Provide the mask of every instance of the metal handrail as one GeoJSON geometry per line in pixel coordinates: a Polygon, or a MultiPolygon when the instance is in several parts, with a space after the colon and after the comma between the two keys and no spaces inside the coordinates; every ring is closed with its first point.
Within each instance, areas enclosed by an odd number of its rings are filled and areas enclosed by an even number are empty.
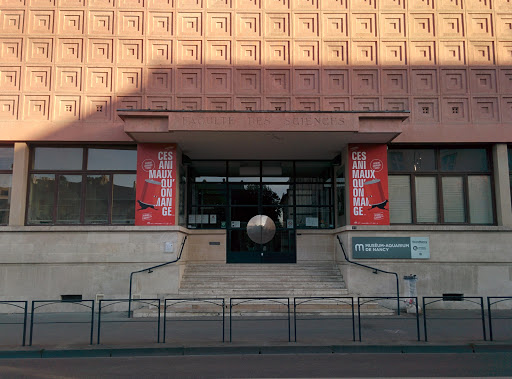
{"type": "Polygon", "coordinates": [[[386,271],[378,268],[372,267],[367,265],[352,261],[349,259],[346,253],[342,242],[339,236],[337,234],[337,238],[341,247],[344,256],[346,261],[352,264],[356,265],[373,270],[373,274],[378,274],[378,272],[395,275],[396,279],[396,290],[397,296],[396,294],[397,302],[397,312],[399,316],[400,314],[400,298],[399,283],[398,274],[395,272],[386,271]]]}
{"type": "Polygon", "coordinates": [[[131,318],[131,314],[132,294],[132,287],[133,275],[138,273],[145,272],[152,273],[153,271],[151,270],[158,268],[171,264],[178,262],[181,258],[186,240],[187,240],[187,235],[185,235],[181,245],[180,252],[178,256],[175,260],[167,262],[147,268],[140,270],[131,272],[130,274],[129,287],[128,310],[128,318],[131,318]]]}

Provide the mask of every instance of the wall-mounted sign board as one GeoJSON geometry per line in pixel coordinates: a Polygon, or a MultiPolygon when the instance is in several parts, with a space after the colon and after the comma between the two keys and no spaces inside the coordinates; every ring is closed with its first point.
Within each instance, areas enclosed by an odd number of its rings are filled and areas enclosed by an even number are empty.
{"type": "Polygon", "coordinates": [[[430,259],[429,237],[352,237],[352,256],[356,259],[430,259]]]}

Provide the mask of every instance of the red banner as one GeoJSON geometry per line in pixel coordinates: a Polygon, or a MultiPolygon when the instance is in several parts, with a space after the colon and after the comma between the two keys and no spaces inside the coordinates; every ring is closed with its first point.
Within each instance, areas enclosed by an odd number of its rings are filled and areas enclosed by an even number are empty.
{"type": "Polygon", "coordinates": [[[389,225],[389,209],[387,155],[387,149],[386,145],[376,144],[349,144],[349,164],[350,222],[353,225],[389,225]]]}
{"type": "Polygon", "coordinates": [[[176,173],[176,146],[168,144],[139,144],[137,150],[137,174],[136,197],[136,208],[135,225],[175,225],[176,173]]]}

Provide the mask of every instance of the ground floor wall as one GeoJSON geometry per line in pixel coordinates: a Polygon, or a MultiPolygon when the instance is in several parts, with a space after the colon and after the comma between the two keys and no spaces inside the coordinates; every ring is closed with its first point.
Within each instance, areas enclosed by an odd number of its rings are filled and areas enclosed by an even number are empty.
{"type": "MultiPolygon", "coordinates": [[[[133,294],[144,297],[159,297],[177,293],[184,269],[188,263],[225,263],[226,251],[226,235],[224,230],[190,230],[179,227],[157,227],[153,228],[131,227],[6,227],[0,234],[0,300],[28,299],[59,299],[61,295],[81,295],[85,299],[93,299],[99,294],[109,298],[128,298],[130,273],[175,259],[179,253],[182,240],[187,237],[182,259],[178,264],[155,270],[151,273],[143,272],[134,276],[133,294]]],[[[346,261],[336,237],[341,237],[349,259],[353,260],[352,237],[428,237],[430,241],[430,259],[360,259],[356,261],[381,269],[398,273],[401,294],[405,294],[406,286],[403,277],[414,273],[417,277],[418,296],[436,296],[445,293],[459,293],[469,296],[510,296],[512,292],[512,255],[509,248],[512,244],[512,229],[501,227],[448,227],[444,226],[414,227],[383,227],[349,227],[327,231],[312,230],[297,232],[297,264],[304,265],[321,262],[331,262],[337,264],[343,274],[350,296],[391,296],[396,294],[396,283],[393,275],[380,274],[376,275],[371,270],[354,265],[346,261]]]]}

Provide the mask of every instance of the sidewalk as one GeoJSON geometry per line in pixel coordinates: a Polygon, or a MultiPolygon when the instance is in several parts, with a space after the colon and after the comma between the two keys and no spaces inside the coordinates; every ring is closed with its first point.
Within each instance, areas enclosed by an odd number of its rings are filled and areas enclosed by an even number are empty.
{"type": "Polygon", "coordinates": [[[296,321],[286,313],[263,317],[233,317],[231,326],[228,313],[226,313],[223,326],[222,317],[167,318],[164,335],[163,316],[158,330],[158,318],[127,318],[127,312],[114,312],[102,314],[98,345],[98,314],[94,315],[91,345],[91,313],[40,313],[35,315],[32,333],[32,347],[30,343],[30,314],[28,318],[26,332],[26,346],[22,347],[23,325],[23,314],[0,314],[0,358],[110,356],[157,355],[317,353],[369,353],[382,352],[413,353],[453,352],[462,353],[512,351],[512,316],[509,311],[493,318],[493,342],[489,341],[489,321],[485,317],[485,334],[488,341],[484,341],[482,320],[478,312],[450,311],[433,311],[428,314],[427,324],[428,338],[426,343],[423,316],[419,317],[420,340],[418,342],[416,315],[407,314],[384,316],[361,316],[361,343],[359,339],[359,326],[356,312],[353,329],[351,314],[343,315],[339,318],[299,314],[296,321]]]}

